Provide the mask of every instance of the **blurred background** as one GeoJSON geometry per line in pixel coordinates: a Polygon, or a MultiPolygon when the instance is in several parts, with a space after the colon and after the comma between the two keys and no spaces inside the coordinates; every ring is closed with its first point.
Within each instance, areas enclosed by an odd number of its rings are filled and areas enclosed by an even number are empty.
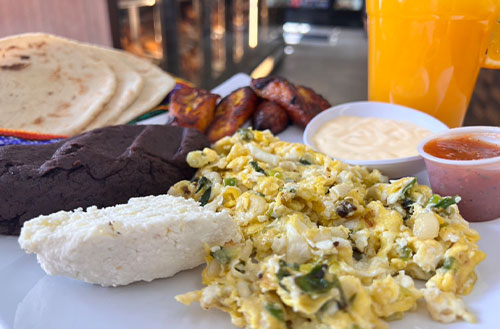
{"type": "MultiPolygon", "coordinates": [[[[272,74],[281,75],[295,82],[311,87],[334,104],[367,99],[367,41],[365,27],[364,0],[70,0],[0,0],[0,37],[26,32],[43,31],[83,41],[122,49],[150,59],[170,73],[207,89],[213,88],[236,73],[243,72],[256,78],[272,74]]],[[[492,70],[482,70],[465,121],[465,125],[500,125],[500,74],[492,70]]]]}

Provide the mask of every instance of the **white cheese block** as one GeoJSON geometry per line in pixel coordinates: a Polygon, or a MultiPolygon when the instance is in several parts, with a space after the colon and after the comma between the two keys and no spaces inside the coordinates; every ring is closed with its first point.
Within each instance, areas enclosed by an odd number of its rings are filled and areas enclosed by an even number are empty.
{"type": "Polygon", "coordinates": [[[80,208],[70,212],[62,211],[46,216],[40,216],[24,223],[19,239],[20,246],[28,253],[36,253],[38,261],[46,273],[54,275],[62,275],[105,286],[125,285],[137,281],[150,281],[157,278],[169,277],[182,270],[193,268],[203,263],[205,254],[204,246],[222,245],[230,241],[239,242],[241,238],[237,224],[227,212],[218,213],[203,208],[196,201],[168,195],[131,198],[128,203],[101,209],[90,207],[85,211],[80,208]]]}

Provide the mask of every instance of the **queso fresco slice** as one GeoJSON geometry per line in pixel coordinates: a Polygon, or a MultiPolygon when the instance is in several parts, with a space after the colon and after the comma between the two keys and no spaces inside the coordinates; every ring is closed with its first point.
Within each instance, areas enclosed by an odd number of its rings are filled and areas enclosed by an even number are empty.
{"type": "Polygon", "coordinates": [[[19,239],[20,246],[28,253],[36,253],[38,261],[48,274],[65,276],[104,286],[113,286],[124,285],[137,281],[150,281],[157,278],[169,277],[182,270],[193,268],[204,262],[204,245],[219,245],[231,241],[238,242],[241,238],[237,226],[232,218],[227,212],[217,213],[202,207],[196,201],[168,195],[131,198],[128,203],[106,208],[90,207],[85,211],[80,208],[70,212],[61,211],[50,215],[37,217],[24,224],[19,239]]]}

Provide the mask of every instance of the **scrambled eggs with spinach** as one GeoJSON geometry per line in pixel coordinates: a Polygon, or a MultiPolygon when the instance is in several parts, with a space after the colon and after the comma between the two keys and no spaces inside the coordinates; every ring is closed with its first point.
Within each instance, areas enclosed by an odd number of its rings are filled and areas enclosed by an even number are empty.
{"type": "Polygon", "coordinates": [[[198,300],[203,308],[215,307],[229,313],[235,326],[251,328],[331,328],[354,329],[387,328],[386,320],[400,319],[405,311],[415,310],[418,300],[423,299],[431,316],[438,321],[450,322],[460,318],[474,322],[474,316],[468,312],[460,296],[470,293],[476,280],[475,266],[486,257],[476,244],[480,237],[459,214],[456,204],[460,198],[435,196],[427,186],[418,185],[415,178],[409,177],[390,182],[378,172],[336,161],[301,144],[293,144],[281,141],[270,133],[245,129],[217,142],[212,149],[192,152],[187,157],[188,164],[199,169],[193,181],[180,181],[168,193],[197,200],[203,205],[219,211],[229,211],[240,226],[244,238],[242,243],[211,247],[207,252],[207,266],[202,275],[205,288],[179,296],[178,300],[186,304],[198,300]],[[425,288],[416,288],[414,279],[425,280],[425,288]]]}

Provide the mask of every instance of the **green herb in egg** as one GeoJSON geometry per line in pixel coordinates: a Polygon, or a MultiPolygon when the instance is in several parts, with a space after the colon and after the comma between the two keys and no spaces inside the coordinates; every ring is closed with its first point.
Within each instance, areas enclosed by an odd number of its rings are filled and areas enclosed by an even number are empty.
{"type": "Polygon", "coordinates": [[[413,253],[412,249],[407,246],[404,247],[398,250],[399,258],[401,258],[403,260],[409,260],[412,258],[413,254],[413,253]]]}
{"type": "Polygon", "coordinates": [[[215,251],[211,251],[210,254],[219,264],[224,265],[228,264],[231,260],[231,255],[230,255],[228,250],[224,248],[221,248],[215,251]]]}
{"type": "Polygon", "coordinates": [[[266,175],[266,173],[259,165],[256,161],[251,161],[249,162],[252,167],[253,167],[255,171],[263,174],[266,175]]]}
{"type": "Polygon", "coordinates": [[[312,162],[305,158],[301,158],[299,159],[299,163],[301,163],[303,165],[311,165],[312,163],[312,162]]]}
{"type": "Polygon", "coordinates": [[[229,177],[224,179],[224,186],[236,186],[237,181],[236,178],[229,177]]]}
{"type": "Polygon", "coordinates": [[[454,204],[458,204],[461,200],[462,199],[458,196],[448,197],[442,197],[436,194],[432,195],[427,204],[427,207],[439,208],[440,209],[445,209],[454,204]]]}
{"type": "Polygon", "coordinates": [[[448,271],[449,270],[456,270],[457,268],[457,259],[452,256],[446,258],[445,259],[441,268],[448,271]]]}
{"type": "Polygon", "coordinates": [[[247,128],[242,128],[238,129],[238,132],[241,137],[242,140],[248,142],[254,139],[254,135],[251,129],[247,128]]]}
{"type": "Polygon", "coordinates": [[[279,320],[283,322],[285,322],[283,309],[279,307],[279,306],[275,304],[268,303],[265,305],[265,309],[274,317],[279,320]]]}
{"type": "Polygon", "coordinates": [[[416,178],[412,178],[414,179],[412,180],[404,187],[402,191],[402,195],[403,197],[407,195],[406,194],[410,191],[412,187],[416,184],[417,180],[416,178]]]}
{"type": "Polygon", "coordinates": [[[325,272],[327,269],[327,265],[316,265],[308,274],[295,277],[295,281],[296,285],[304,292],[321,294],[327,292],[335,286],[335,282],[329,281],[325,278],[325,272]]]}
{"type": "Polygon", "coordinates": [[[211,186],[211,181],[207,178],[204,176],[203,176],[199,179],[198,183],[198,187],[196,191],[196,193],[207,187],[211,186]]]}

